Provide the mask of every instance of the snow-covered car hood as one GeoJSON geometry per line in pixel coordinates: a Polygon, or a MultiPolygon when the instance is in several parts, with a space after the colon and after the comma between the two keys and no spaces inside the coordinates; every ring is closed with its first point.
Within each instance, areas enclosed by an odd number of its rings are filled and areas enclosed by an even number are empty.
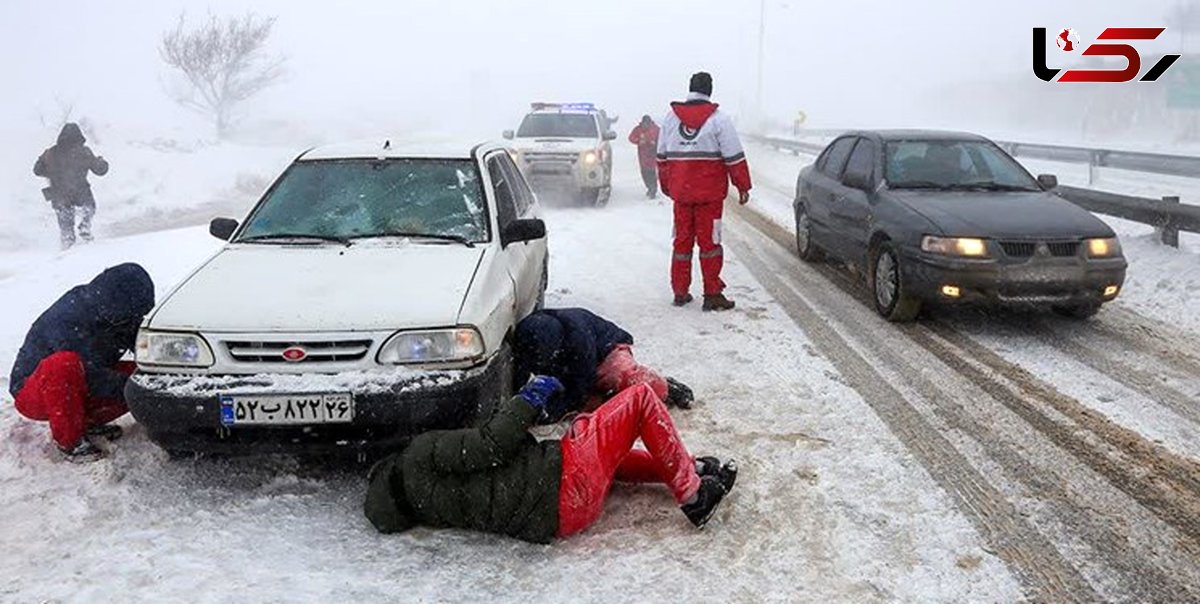
{"type": "Polygon", "coordinates": [[[576,138],[541,137],[537,138],[518,138],[513,140],[513,147],[520,151],[563,152],[574,152],[581,153],[585,151],[597,149],[601,144],[601,140],[593,138],[576,138]]]}
{"type": "Polygon", "coordinates": [[[994,192],[890,191],[886,193],[922,215],[948,235],[966,235],[999,238],[1056,238],[1113,237],[1113,232],[1104,222],[1089,212],[1053,194],[1042,192],[994,192]]]}
{"type": "Polygon", "coordinates": [[[384,330],[455,325],[484,248],[439,244],[361,242],[348,247],[337,245],[284,245],[235,244],[224,249],[187,279],[159,306],[148,325],[154,329],[230,332],[300,332],[384,330]]]}

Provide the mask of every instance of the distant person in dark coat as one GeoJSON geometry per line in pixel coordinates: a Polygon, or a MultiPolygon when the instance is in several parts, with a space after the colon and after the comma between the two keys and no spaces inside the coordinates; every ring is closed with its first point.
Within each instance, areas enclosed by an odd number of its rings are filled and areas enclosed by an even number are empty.
{"type": "Polygon", "coordinates": [[[79,215],[78,236],[88,243],[92,240],[91,223],[96,209],[94,197],[88,179],[89,171],[101,177],[108,172],[109,166],[103,157],[96,156],[86,144],[86,140],[79,126],[74,123],[66,123],[57,138],[57,144],[43,152],[34,166],[34,175],[49,179],[51,185],[42,191],[56,213],[60,231],[60,238],[63,249],[71,247],[76,241],[76,226],[75,221],[77,210],[79,215]]]}
{"type": "Polygon", "coordinates": [[[97,458],[101,452],[87,436],[111,439],[121,436],[119,427],[106,425],[128,412],[124,399],[124,386],[135,365],[120,360],[126,352],[134,348],[138,326],[154,304],[154,285],[146,271],[138,264],[126,263],[107,269],[87,284],[74,287],[61,297],[34,322],[18,354],[12,370],[9,387],[19,413],[29,419],[49,422],[52,438],[63,453],[72,461],[97,458]]]}
{"type": "Polygon", "coordinates": [[[612,481],[666,484],[688,521],[703,528],[736,481],[737,464],[712,457],[691,458],[663,403],[645,384],[629,388],[604,404],[596,413],[578,417],[562,440],[536,440],[528,431],[562,385],[552,378],[537,375],[516,396],[497,407],[490,419],[480,427],[428,432],[415,437],[405,449],[380,461],[371,471],[363,512],[376,529],[384,533],[404,532],[418,525],[461,528],[501,534],[541,544],[582,532],[601,516],[612,481]],[[640,439],[646,449],[633,447],[640,439]]]}
{"type": "Polygon", "coordinates": [[[652,369],[636,362],[632,354],[633,337],[617,325],[585,309],[578,308],[537,310],[516,325],[514,341],[514,357],[516,383],[522,383],[533,375],[548,375],[559,379],[565,387],[564,393],[550,402],[547,408],[547,421],[556,422],[569,413],[594,409],[606,399],[634,385],[645,384],[668,405],[689,408],[693,400],[692,390],[674,379],[663,377],[652,369]]]}

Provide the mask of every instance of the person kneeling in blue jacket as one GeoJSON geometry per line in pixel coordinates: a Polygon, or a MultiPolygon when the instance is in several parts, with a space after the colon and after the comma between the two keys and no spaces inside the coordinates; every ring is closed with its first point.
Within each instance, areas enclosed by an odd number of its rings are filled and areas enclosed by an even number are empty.
{"type": "Polygon", "coordinates": [[[154,285],[148,273],[138,264],[126,263],[106,269],[89,283],[72,288],[39,316],[30,329],[13,366],[9,386],[19,413],[29,419],[49,422],[53,440],[69,460],[82,461],[99,458],[103,453],[88,437],[98,437],[112,440],[122,435],[119,427],[106,425],[128,412],[124,399],[124,386],[135,367],[133,363],[120,361],[124,354],[135,346],[137,330],[144,317],[154,306],[154,285]]]}
{"type": "Polygon", "coordinates": [[[522,383],[534,375],[554,376],[564,385],[564,392],[553,399],[546,407],[545,421],[556,422],[569,413],[594,409],[617,393],[636,385],[646,384],[666,405],[689,409],[694,399],[691,389],[674,379],[661,376],[658,372],[637,362],[632,354],[633,336],[617,325],[585,309],[579,308],[537,310],[517,324],[514,340],[514,359],[516,383],[522,383]]]}

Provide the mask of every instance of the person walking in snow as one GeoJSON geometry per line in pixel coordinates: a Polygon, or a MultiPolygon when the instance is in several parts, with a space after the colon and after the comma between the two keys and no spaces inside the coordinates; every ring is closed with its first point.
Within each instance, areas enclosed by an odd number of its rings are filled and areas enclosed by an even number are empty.
{"type": "Polygon", "coordinates": [[[657,149],[660,129],[649,115],[644,115],[641,121],[630,133],[628,138],[629,142],[637,145],[640,170],[647,190],[647,198],[656,199],[658,190],[657,159],[657,149]]]}
{"type": "Polygon", "coordinates": [[[691,389],[674,379],[663,377],[652,369],[638,363],[632,354],[633,336],[617,325],[585,309],[579,308],[537,310],[517,324],[514,336],[514,362],[516,383],[522,383],[533,375],[549,375],[561,381],[565,390],[548,405],[545,420],[555,423],[569,413],[594,409],[613,395],[637,384],[647,384],[659,399],[670,405],[685,409],[690,408],[694,398],[691,389]]]}
{"type": "Polygon", "coordinates": [[[731,180],[738,191],[740,205],[748,204],[751,179],[744,151],[732,122],[710,99],[713,88],[711,75],[700,71],[691,77],[687,101],[672,103],[672,109],[663,120],[657,151],[660,188],[674,203],[674,240],[671,275],[675,306],[683,306],[694,300],[689,291],[692,275],[693,247],[698,246],[704,293],[703,311],[719,311],[733,309],[736,304],[723,295],[725,285],[720,276],[723,263],[723,250],[721,244],[721,223],[724,201],[731,180]]]}
{"type": "Polygon", "coordinates": [[[69,461],[85,461],[100,457],[103,452],[89,439],[97,437],[112,440],[121,436],[120,427],[107,425],[128,412],[124,397],[124,386],[135,368],[133,363],[121,361],[122,356],[134,347],[139,324],[154,305],[154,285],[146,271],[137,264],[127,263],[108,268],[87,284],[74,287],[41,314],[29,330],[12,369],[9,386],[17,411],[28,419],[49,422],[52,439],[69,461]]]}
{"type": "Polygon", "coordinates": [[[74,123],[68,123],[63,126],[55,145],[45,150],[38,159],[33,170],[35,175],[49,179],[50,186],[42,191],[56,213],[60,231],[60,241],[63,249],[69,248],[76,243],[76,212],[79,216],[78,232],[81,239],[86,242],[92,241],[91,224],[96,209],[94,197],[88,179],[89,172],[103,177],[110,167],[104,157],[96,156],[86,144],[86,140],[79,126],[74,123]]]}
{"type": "Polygon", "coordinates": [[[536,376],[515,396],[499,406],[487,422],[480,427],[428,432],[415,437],[404,449],[383,459],[369,472],[364,514],[380,533],[398,533],[419,525],[462,528],[501,534],[541,544],[580,533],[599,518],[612,481],[665,483],[688,520],[697,527],[704,527],[736,480],[737,466],[712,457],[691,458],[665,406],[648,385],[638,385],[623,391],[592,414],[579,415],[563,438],[538,441],[528,432],[563,386],[552,377],[536,376]],[[633,448],[639,438],[647,448],[633,448]]]}

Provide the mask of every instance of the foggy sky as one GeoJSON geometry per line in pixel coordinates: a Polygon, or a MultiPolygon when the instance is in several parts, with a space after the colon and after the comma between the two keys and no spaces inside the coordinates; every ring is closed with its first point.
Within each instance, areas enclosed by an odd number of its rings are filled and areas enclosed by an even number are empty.
{"type": "MultiPolygon", "coordinates": [[[[662,115],[668,101],[685,95],[688,75],[701,68],[714,73],[715,100],[734,113],[750,112],[755,96],[759,3],[755,1],[693,0],[575,2],[538,0],[459,2],[442,1],[340,2],[125,0],[86,1],[4,0],[0,10],[0,124],[8,126],[34,120],[59,99],[75,102],[77,112],[105,122],[149,129],[158,124],[203,124],[172,103],[163,90],[168,72],[157,55],[158,38],[184,10],[197,19],[209,10],[224,15],[250,10],[279,18],[271,50],[288,57],[288,78],[247,108],[246,118],[288,121],[348,121],[367,116],[379,122],[493,134],[515,122],[531,100],[593,100],[625,116],[618,129],[625,129],[643,113],[662,115]]],[[[1131,1],[988,2],[963,0],[839,1],[766,0],[765,110],[780,119],[803,109],[814,124],[918,125],[939,111],[927,101],[930,91],[970,79],[1029,73],[1030,27],[1075,28],[1086,42],[1106,26],[1162,26],[1171,0],[1131,1]]]]}

